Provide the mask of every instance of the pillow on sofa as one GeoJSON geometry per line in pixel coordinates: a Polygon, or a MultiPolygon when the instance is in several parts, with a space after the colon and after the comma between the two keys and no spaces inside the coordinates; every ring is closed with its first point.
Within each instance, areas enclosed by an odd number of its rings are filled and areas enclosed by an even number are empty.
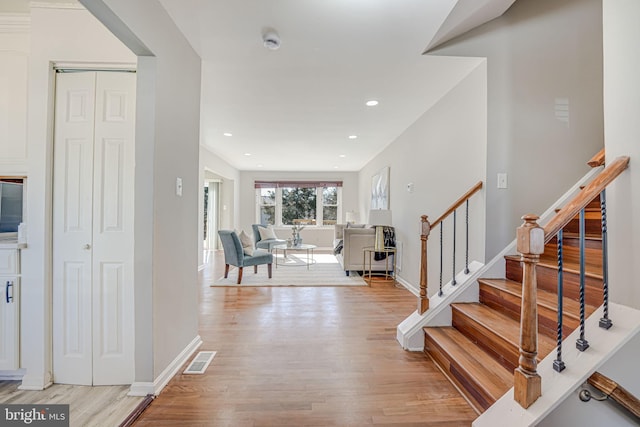
{"type": "Polygon", "coordinates": [[[258,232],[259,230],[261,240],[272,239],[277,239],[277,236],[276,236],[272,226],[268,226],[270,227],[258,227],[258,232]]]}
{"type": "Polygon", "coordinates": [[[244,230],[242,230],[239,235],[239,239],[242,245],[244,254],[250,256],[252,256],[254,251],[253,243],[253,239],[247,234],[246,234],[244,230]]]}

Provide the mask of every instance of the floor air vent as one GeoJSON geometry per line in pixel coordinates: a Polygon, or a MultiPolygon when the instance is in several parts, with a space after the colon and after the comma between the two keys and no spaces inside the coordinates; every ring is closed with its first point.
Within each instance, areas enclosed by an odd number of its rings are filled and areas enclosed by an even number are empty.
{"type": "Polygon", "coordinates": [[[216,354],[216,351],[200,351],[196,356],[189,365],[183,374],[203,374],[213,359],[216,354]]]}

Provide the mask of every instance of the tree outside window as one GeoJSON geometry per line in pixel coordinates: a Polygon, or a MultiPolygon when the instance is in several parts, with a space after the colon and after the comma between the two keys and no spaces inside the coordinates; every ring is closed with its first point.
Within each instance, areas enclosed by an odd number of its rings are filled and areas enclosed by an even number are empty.
{"type": "Polygon", "coordinates": [[[315,225],[316,217],[316,200],[317,196],[315,187],[308,188],[302,187],[286,187],[282,189],[282,225],[305,224],[315,225]]]}
{"type": "Polygon", "coordinates": [[[338,187],[324,187],[322,191],[323,211],[323,225],[332,225],[336,224],[338,216],[338,187]]]}

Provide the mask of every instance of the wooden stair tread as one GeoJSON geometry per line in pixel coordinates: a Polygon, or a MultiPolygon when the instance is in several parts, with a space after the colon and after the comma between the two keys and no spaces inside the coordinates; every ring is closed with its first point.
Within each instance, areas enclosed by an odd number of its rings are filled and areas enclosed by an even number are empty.
{"type": "MultiPolygon", "coordinates": [[[[475,322],[490,330],[505,341],[519,349],[520,327],[520,323],[505,314],[492,309],[484,304],[478,303],[455,303],[450,306],[457,310],[475,322]]],[[[538,360],[540,360],[552,351],[556,346],[555,340],[542,334],[538,334],[538,360]]]]}
{"type": "MultiPolygon", "coordinates": [[[[546,253],[541,255],[538,265],[541,266],[557,270],[557,256],[555,252],[552,254],[546,253]]],[[[597,279],[601,280],[603,279],[601,263],[595,265],[589,262],[586,262],[585,269],[585,275],[597,279]]],[[[567,258],[563,257],[563,271],[576,274],[579,274],[580,270],[579,263],[567,258]]],[[[520,255],[506,255],[504,259],[520,262],[520,255]]]]}
{"type": "Polygon", "coordinates": [[[513,375],[493,358],[455,328],[448,327],[425,327],[424,330],[448,356],[449,360],[465,373],[466,378],[472,378],[476,386],[481,388],[484,394],[491,397],[494,401],[498,399],[513,386],[513,375]]]}
{"type": "MultiPolygon", "coordinates": [[[[480,278],[477,282],[485,283],[504,292],[509,293],[518,297],[521,299],[522,295],[522,284],[513,280],[505,279],[490,279],[480,278]]],[[[557,293],[549,292],[538,288],[537,293],[537,302],[539,306],[543,306],[553,311],[557,311],[557,293]]],[[[579,319],[580,303],[565,297],[563,297],[564,316],[570,317],[575,319],[579,319]]],[[[595,307],[589,306],[587,304],[587,312],[591,312],[595,311],[595,307]]]]}
{"type": "MultiPolygon", "coordinates": [[[[597,240],[601,241],[602,239],[602,234],[585,233],[585,239],[588,240],[597,240]]],[[[563,238],[578,239],[579,237],[579,233],[567,232],[563,232],[563,238]]]]}

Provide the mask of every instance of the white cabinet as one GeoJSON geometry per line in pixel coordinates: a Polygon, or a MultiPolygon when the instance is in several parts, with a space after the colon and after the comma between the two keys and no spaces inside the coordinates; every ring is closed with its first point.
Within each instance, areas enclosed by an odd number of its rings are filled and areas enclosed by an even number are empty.
{"type": "Polygon", "coordinates": [[[20,262],[19,258],[20,254],[18,249],[0,249],[0,288],[1,292],[0,297],[0,370],[14,370],[19,368],[19,316],[20,262]]]}

